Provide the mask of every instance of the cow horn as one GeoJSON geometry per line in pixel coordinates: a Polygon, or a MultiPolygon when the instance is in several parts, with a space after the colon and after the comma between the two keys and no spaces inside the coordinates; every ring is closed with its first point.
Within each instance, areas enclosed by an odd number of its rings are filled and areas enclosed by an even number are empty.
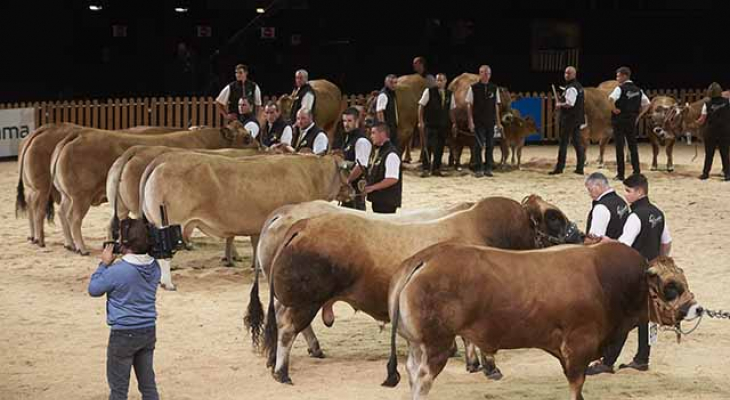
{"type": "Polygon", "coordinates": [[[646,274],[651,277],[659,275],[658,274],[658,270],[655,268],[657,267],[651,267],[647,269],[646,274]]]}

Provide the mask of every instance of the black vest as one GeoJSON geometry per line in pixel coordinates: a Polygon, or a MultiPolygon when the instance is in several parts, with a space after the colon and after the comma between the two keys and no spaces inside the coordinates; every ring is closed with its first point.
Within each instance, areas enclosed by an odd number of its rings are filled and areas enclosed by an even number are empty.
{"type": "Polygon", "coordinates": [[[308,83],[301,86],[298,90],[294,97],[291,110],[290,120],[293,125],[296,121],[296,115],[302,105],[302,99],[307,93],[311,93],[314,99],[311,106],[312,120],[316,121],[315,117],[316,93],[308,83]]]}
{"type": "Polygon", "coordinates": [[[243,97],[247,98],[252,110],[254,109],[255,105],[254,101],[255,99],[255,92],[256,84],[249,80],[247,80],[242,84],[238,81],[231,82],[228,86],[229,88],[228,111],[230,113],[240,114],[239,105],[239,100],[243,97]]]}
{"type": "MultiPolygon", "coordinates": [[[[247,114],[245,115],[240,115],[239,114],[238,119],[241,123],[244,126],[250,122],[253,122],[259,129],[259,135],[261,134],[261,128],[259,123],[257,119],[253,114],[247,114]]],[[[257,139],[260,139],[260,135],[259,137],[258,135],[257,139]]]]}
{"type": "MultiPolygon", "coordinates": [[[[399,153],[396,147],[390,141],[386,141],[381,147],[373,149],[370,160],[369,170],[367,176],[367,182],[369,186],[385,179],[386,161],[389,154],[394,154],[400,159],[399,153]]],[[[403,170],[402,165],[399,169],[399,177],[397,183],[383,190],[379,190],[368,194],[367,198],[370,202],[384,205],[388,205],[397,207],[401,207],[402,185],[402,174],[403,170]]]]}
{"type": "Polygon", "coordinates": [[[285,128],[288,126],[283,119],[284,118],[279,117],[272,125],[267,121],[262,131],[260,136],[262,145],[269,146],[280,143],[281,137],[285,128]]]}
{"type": "Polygon", "coordinates": [[[442,101],[441,95],[439,89],[434,87],[429,89],[429,100],[424,109],[424,120],[426,126],[430,128],[442,128],[450,126],[450,108],[451,100],[453,95],[451,91],[447,89],[444,90],[444,100],[442,101]]]}
{"type": "Polygon", "coordinates": [[[581,84],[577,80],[568,81],[566,88],[566,93],[569,88],[574,88],[577,92],[575,104],[571,107],[560,108],[560,116],[561,124],[573,127],[576,125],[580,126],[585,123],[584,94],[584,90],[581,84]]]}
{"type": "Polygon", "coordinates": [[[352,131],[344,133],[344,140],[342,146],[342,152],[343,150],[345,160],[347,161],[356,162],[356,154],[355,149],[357,141],[361,139],[364,139],[369,141],[360,128],[358,128],[352,131]]]}
{"type": "Polygon", "coordinates": [[[661,238],[665,224],[665,220],[664,213],[655,206],[649,202],[648,198],[646,197],[632,203],[632,213],[637,215],[641,222],[641,229],[632,246],[637,251],[646,259],[650,261],[659,256],[661,247],[661,238]]]}
{"type": "Polygon", "coordinates": [[[384,115],[385,122],[388,126],[390,130],[390,136],[392,137],[397,136],[397,105],[397,101],[396,92],[385,87],[379,92],[386,95],[388,100],[385,110],[383,111],[384,115]]]}
{"type": "Polygon", "coordinates": [[[615,103],[615,107],[622,112],[619,114],[613,114],[612,119],[616,121],[626,122],[629,121],[633,123],[640,112],[641,108],[641,102],[643,93],[641,89],[632,82],[628,81],[620,85],[621,90],[621,94],[619,98],[615,103]]]}
{"type": "Polygon", "coordinates": [[[716,133],[722,135],[730,135],[730,99],[722,97],[716,97],[709,99],[706,104],[707,112],[707,129],[711,131],[714,135],[716,133]]]}
{"type": "Polygon", "coordinates": [[[298,151],[304,148],[309,148],[313,150],[315,140],[319,133],[324,131],[315,124],[311,127],[303,137],[299,140],[301,133],[299,128],[294,129],[292,136],[292,144],[294,148],[298,151]]]}
{"type": "Polygon", "coordinates": [[[471,86],[473,94],[473,103],[472,107],[474,123],[476,127],[491,129],[496,125],[496,108],[498,87],[490,82],[490,83],[485,84],[478,82],[471,86]]]}
{"type": "Polygon", "coordinates": [[[629,206],[627,204],[619,195],[614,192],[609,192],[602,197],[597,201],[593,201],[591,210],[588,215],[586,232],[589,233],[592,225],[592,218],[593,210],[599,204],[603,205],[609,210],[610,218],[605,234],[608,237],[612,239],[617,239],[621,236],[625,222],[630,212],[629,206]]]}

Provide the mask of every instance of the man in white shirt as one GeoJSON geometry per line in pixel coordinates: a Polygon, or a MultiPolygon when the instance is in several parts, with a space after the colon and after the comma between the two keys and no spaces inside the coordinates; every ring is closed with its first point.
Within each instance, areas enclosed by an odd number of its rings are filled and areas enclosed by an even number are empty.
{"type": "Polygon", "coordinates": [[[398,148],[399,145],[397,129],[398,125],[398,112],[396,90],[397,80],[397,76],[393,74],[390,74],[385,77],[383,90],[382,88],[376,100],[376,116],[378,120],[387,124],[389,128],[390,136],[390,142],[398,148]]]}
{"type": "Polygon", "coordinates": [[[291,145],[292,133],[292,129],[290,125],[285,122],[281,115],[278,105],[274,102],[270,101],[264,108],[264,113],[266,121],[262,131],[262,133],[260,141],[262,145],[267,147],[276,146],[282,143],[289,145],[291,145]]]}
{"type": "Polygon", "coordinates": [[[241,100],[239,109],[240,113],[239,119],[247,131],[250,132],[253,138],[258,140],[259,138],[260,126],[258,120],[254,116],[251,105],[249,103],[248,99],[244,97],[241,100]]]}
{"type": "Polygon", "coordinates": [[[412,65],[414,72],[420,75],[426,80],[426,84],[427,88],[432,88],[437,86],[437,82],[434,76],[428,72],[426,59],[422,56],[418,56],[414,58],[412,65]]]}
{"type": "Polygon", "coordinates": [[[295,84],[296,88],[293,96],[294,100],[292,104],[290,117],[293,124],[296,120],[298,111],[302,109],[309,111],[312,116],[312,120],[315,120],[314,111],[315,111],[316,93],[309,83],[309,75],[307,71],[303,69],[300,69],[295,72],[295,84]]]}
{"type": "Polygon", "coordinates": [[[554,170],[549,173],[552,175],[561,174],[566,163],[568,141],[572,141],[576,154],[577,159],[575,173],[583,176],[584,171],[585,155],[580,130],[585,124],[584,97],[584,91],[582,86],[576,79],[577,71],[574,67],[570,66],[565,69],[564,76],[566,83],[565,100],[556,102],[556,107],[560,112],[560,130],[558,159],[554,170]]]}
{"type": "Polygon", "coordinates": [[[608,97],[616,105],[613,111],[612,122],[616,149],[617,171],[616,180],[624,180],[625,176],[624,153],[624,144],[628,143],[634,175],[641,173],[636,133],[636,122],[639,115],[643,113],[650,105],[650,100],[638,86],[631,81],[631,70],[627,67],[619,67],[616,72],[616,80],[620,83],[608,97]]]}
{"type": "Polygon", "coordinates": [[[586,231],[587,235],[586,242],[592,242],[606,236],[612,239],[618,239],[623,231],[624,225],[630,211],[629,206],[610,186],[607,178],[601,172],[594,172],[588,176],[585,182],[585,186],[592,201],[592,208],[588,215],[586,231]]]}
{"type": "Polygon", "coordinates": [[[422,147],[422,177],[426,177],[432,174],[436,176],[442,176],[441,167],[443,152],[446,140],[450,129],[454,132],[456,128],[454,112],[456,106],[453,93],[446,88],[447,78],[445,74],[439,73],[436,78],[437,86],[433,88],[425,88],[419,103],[419,109],[418,113],[419,123],[418,127],[423,134],[425,141],[422,147]]]}
{"type": "Polygon", "coordinates": [[[359,125],[360,115],[359,111],[353,107],[349,107],[342,113],[342,121],[344,129],[344,134],[341,148],[345,160],[356,163],[348,178],[348,181],[356,192],[356,196],[352,201],[343,203],[342,207],[352,208],[364,211],[366,210],[365,198],[359,186],[360,182],[364,180],[364,176],[367,169],[372,151],[372,145],[369,139],[365,135],[359,125]]]}
{"type": "Polygon", "coordinates": [[[216,106],[219,112],[227,121],[240,120],[242,121],[250,117],[247,115],[241,115],[240,110],[242,99],[246,98],[253,107],[249,112],[257,119],[262,103],[261,91],[258,85],[254,82],[247,79],[248,75],[248,67],[243,64],[238,64],[235,68],[236,81],[230,83],[222,89],[216,100],[216,106]]]}
{"type": "Polygon", "coordinates": [[[475,144],[472,150],[472,156],[474,164],[475,177],[493,177],[492,171],[494,166],[493,157],[495,127],[503,131],[499,107],[501,103],[499,87],[490,82],[492,72],[490,66],[482,65],[479,69],[479,81],[469,87],[464,100],[467,104],[468,124],[470,131],[475,134],[475,144]],[[481,157],[484,152],[484,158],[481,157]]]}
{"type": "Polygon", "coordinates": [[[310,149],[312,153],[319,155],[325,154],[327,152],[329,145],[328,137],[326,133],[314,123],[311,112],[305,109],[300,109],[297,115],[297,123],[291,138],[283,137],[281,141],[286,151],[291,152],[301,152],[305,149],[310,149]],[[292,141],[287,143],[288,139],[292,141]]]}
{"type": "Polygon", "coordinates": [[[721,159],[724,178],[725,181],[730,181],[730,99],[723,97],[722,87],[717,82],[713,82],[709,87],[707,91],[708,100],[703,106],[700,117],[696,122],[700,125],[704,125],[705,160],[702,174],[699,179],[704,180],[708,179],[712,166],[714,157],[715,149],[719,149],[721,159]]]}
{"type": "Polygon", "coordinates": [[[367,185],[363,191],[367,194],[367,198],[372,204],[372,211],[378,213],[395,213],[397,208],[401,206],[402,186],[402,177],[401,162],[398,149],[389,141],[389,128],[384,122],[376,122],[371,129],[371,139],[375,148],[371,156],[370,165],[367,177],[367,185]]]}

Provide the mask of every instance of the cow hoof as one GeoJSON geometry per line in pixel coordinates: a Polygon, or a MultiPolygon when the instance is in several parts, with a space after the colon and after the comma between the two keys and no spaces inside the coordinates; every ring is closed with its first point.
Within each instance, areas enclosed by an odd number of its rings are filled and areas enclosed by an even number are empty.
{"type": "Polygon", "coordinates": [[[674,172],[674,170],[675,170],[673,166],[668,166],[667,169],[668,172],[674,172]]]}
{"type": "Polygon", "coordinates": [[[25,239],[27,239],[27,241],[33,242],[34,240],[34,238],[29,236],[25,239]]]}
{"type": "Polygon", "coordinates": [[[242,257],[237,255],[233,257],[233,261],[239,262],[244,260],[243,259],[242,257]]]}
{"type": "Polygon", "coordinates": [[[41,248],[45,248],[46,247],[45,243],[39,242],[35,243],[41,248]]]}
{"type": "Polygon", "coordinates": [[[479,363],[475,363],[477,364],[467,364],[466,367],[467,372],[471,373],[475,373],[480,371],[481,369],[481,367],[479,363]]]}
{"type": "Polygon", "coordinates": [[[68,245],[64,245],[64,249],[65,249],[72,252],[76,252],[76,251],[75,247],[68,245]]]}
{"type": "Polygon", "coordinates": [[[77,253],[82,256],[88,256],[90,253],[87,251],[77,250],[77,253]]]}
{"type": "Polygon", "coordinates": [[[161,287],[166,290],[169,291],[176,291],[177,289],[175,285],[174,284],[166,285],[168,284],[161,283],[161,287]]]}
{"type": "Polygon", "coordinates": [[[658,167],[657,166],[653,166],[649,169],[652,171],[657,171],[658,169],[658,167]]]}
{"type": "Polygon", "coordinates": [[[286,372],[273,372],[272,375],[274,379],[275,380],[280,383],[284,384],[293,385],[292,381],[286,372]]]}
{"type": "Polygon", "coordinates": [[[501,372],[497,367],[493,371],[489,372],[485,371],[484,373],[487,378],[491,380],[497,381],[502,379],[503,378],[503,374],[501,372]]]}
{"type": "Polygon", "coordinates": [[[308,349],[308,353],[311,358],[322,359],[326,358],[325,357],[325,355],[323,352],[320,348],[318,348],[315,350],[308,349]]]}

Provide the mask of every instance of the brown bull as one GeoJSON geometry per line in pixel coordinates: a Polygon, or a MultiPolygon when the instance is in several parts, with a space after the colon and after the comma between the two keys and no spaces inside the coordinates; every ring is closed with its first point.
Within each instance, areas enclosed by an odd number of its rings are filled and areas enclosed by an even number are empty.
{"type": "MultiPolygon", "coordinates": [[[[256,156],[238,159],[191,152],[187,152],[182,155],[171,153],[159,155],[146,169],[140,183],[140,208],[148,220],[158,226],[162,225],[159,206],[165,203],[170,224],[180,224],[187,238],[196,227],[208,236],[228,239],[237,236],[251,236],[254,249],[263,225],[268,215],[281,206],[319,199],[348,201],[352,188],[347,182],[349,168],[340,156],[286,155],[256,156]]],[[[168,262],[164,264],[162,281],[166,288],[173,289],[168,262]]]]}
{"type": "MultiPolygon", "coordinates": [[[[112,219],[110,225],[110,235],[117,229],[119,220],[127,218],[131,212],[137,219],[141,217],[139,210],[139,188],[141,179],[146,167],[159,155],[169,153],[178,153],[192,150],[162,146],[142,146],[129,147],[114,163],[108,173],[106,187],[106,194],[112,210],[112,219]]],[[[266,154],[255,148],[242,149],[194,150],[194,153],[218,155],[226,157],[245,157],[266,154]]],[[[234,265],[234,261],[241,261],[235,250],[232,237],[226,241],[225,263],[230,266],[234,265]]],[[[190,237],[186,237],[185,241],[188,246],[190,237]]]]}
{"type": "Polygon", "coordinates": [[[504,136],[500,141],[500,146],[502,155],[501,164],[501,168],[506,168],[507,161],[510,155],[511,148],[511,164],[515,166],[515,157],[516,159],[516,168],[520,170],[522,150],[525,144],[526,137],[538,131],[535,121],[529,116],[522,118],[517,110],[513,110],[513,116],[509,124],[504,124],[504,136]]]}
{"type": "MultiPolygon", "coordinates": [[[[391,277],[403,260],[427,246],[444,241],[453,241],[514,249],[529,249],[548,244],[552,241],[564,242],[575,229],[561,211],[536,196],[530,196],[522,204],[506,198],[494,197],[483,199],[470,208],[433,221],[409,223],[397,223],[356,215],[331,214],[296,222],[289,230],[269,270],[270,298],[267,319],[264,331],[264,350],[268,355],[268,365],[273,367],[273,377],[280,382],[291,382],[288,373],[289,355],[296,335],[307,327],[321,308],[324,322],[327,326],[334,324],[333,303],[342,301],[380,321],[389,322],[387,303],[387,288],[391,277]]],[[[472,360],[468,366],[478,365],[478,360],[472,360]]]]}
{"type": "MultiPolygon", "coordinates": [[[[334,143],[334,137],[342,109],[342,97],[341,90],[334,84],[326,80],[311,80],[309,83],[314,91],[316,96],[314,114],[316,124],[322,128],[328,135],[329,139],[329,143],[334,143]]],[[[288,121],[293,120],[295,116],[291,116],[291,110],[294,100],[292,95],[284,94],[277,101],[279,109],[284,119],[288,121]]]]}
{"type": "MultiPolygon", "coordinates": [[[[453,93],[456,107],[454,114],[456,120],[457,130],[452,137],[448,138],[448,143],[450,151],[450,164],[453,160],[456,169],[461,171],[461,155],[465,146],[472,150],[475,142],[474,134],[469,131],[468,122],[468,114],[467,105],[465,100],[469,87],[479,81],[479,76],[471,73],[463,73],[452,80],[448,87],[453,93]]],[[[501,103],[500,107],[501,121],[505,128],[511,123],[514,115],[511,106],[513,99],[508,89],[503,87],[499,87],[499,91],[501,103]]],[[[502,159],[506,157],[503,152],[502,159]]]]}
{"type": "MultiPolygon", "coordinates": [[[[19,174],[16,203],[16,216],[26,211],[30,227],[30,235],[27,239],[41,247],[45,247],[45,241],[43,220],[47,219],[51,223],[54,218],[54,203],[59,203],[61,199],[60,192],[52,185],[51,172],[51,160],[54,149],[63,139],[70,137],[81,131],[84,127],[69,123],[54,123],[41,126],[23,140],[20,145],[18,162],[19,174]]],[[[181,129],[140,126],[132,128],[125,131],[149,134],[166,133],[181,129]]]]}
{"type": "Polygon", "coordinates": [[[131,147],[137,145],[157,145],[192,148],[258,147],[258,144],[240,122],[234,121],[225,127],[168,133],[164,135],[147,135],[85,129],[73,137],[67,137],[56,146],[51,161],[54,185],[62,195],[60,216],[64,233],[64,247],[70,250],[74,250],[84,255],[88,254],[81,231],[81,224],[91,205],[99,205],[106,201],[106,179],[108,171],[118,157],[131,147]]]}
{"type": "MultiPolygon", "coordinates": [[[[401,157],[406,164],[412,161],[410,156],[411,144],[418,125],[418,102],[427,86],[426,80],[420,74],[411,74],[398,77],[396,88],[396,100],[398,120],[397,128],[398,142],[401,149],[401,157]]],[[[376,91],[371,93],[366,102],[366,109],[368,114],[368,118],[375,119],[375,110],[376,102],[379,92],[376,91]]]]}
{"type": "Polygon", "coordinates": [[[603,82],[598,88],[588,87],[584,89],[584,102],[586,126],[581,132],[584,151],[587,152],[588,146],[591,142],[598,142],[599,147],[598,167],[602,168],[604,164],[605,147],[613,136],[613,129],[611,123],[612,110],[615,108],[608,96],[615,86],[613,81],[603,82]]]}
{"type": "MultiPolygon", "coordinates": [[[[434,220],[470,208],[474,203],[466,202],[457,204],[448,208],[404,211],[399,214],[366,214],[362,211],[340,207],[325,201],[318,200],[304,203],[284,206],[277,209],[269,215],[262,228],[257,247],[255,260],[258,266],[254,280],[247,315],[244,320],[247,329],[251,329],[252,340],[255,348],[259,343],[260,329],[258,329],[263,321],[263,311],[258,293],[259,289],[258,283],[259,273],[263,270],[267,275],[271,272],[271,267],[276,251],[286,238],[286,234],[293,224],[301,220],[328,214],[366,215],[370,218],[400,223],[408,223],[434,220]]],[[[301,331],[308,344],[308,352],[313,357],[324,357],[311,325],[301,331]]]]}
{"type": "Polygon", "coordinates": [[[674,98],[666,96],[657,96],[652,99],[649,107],[645,112],[639,116],[639,120],[645,115],[648,122],[649,131],[648,135],[652,146],[653,156],[651,170],[655,172],[658,168],[658,155],[660,146],[666,146],[667,166],[667,171],[671,172],[674,171],[673,156],[673,148],[677,138],[675,132],[667,131],[665,125],[671,112],[678,103],[674,98]]]}
{"type": "Polygon", "coordinates": [[[443,369],[449,357],[450,344],[456,335],[463,336],[484,351],[493,353],[501,349],[539,348],[559,359],[570,386],[571,400],[581,400],[586,368],[592,360],[600,357],[603,348],[628,334],[636,325],[649,323],[650,308],[663,311],[651,314],[651,321],[672,326],[689,314],[694,317],[700,312],[681,271],[670,258],[659,257],[647,271],[646,262],[638,252],[620,243],[609,243],[590,246],[562,246],[551,249],[522,252],[508,251],[454,243],[442,243],[423,250],[406,261],[390,283],[389,308],[393,323],[391,354],[385,386],[396,386],[399,380],[395,350],[396,331],[410,343],[407,367],[413,400],[426,399],[436,377],[443,369]]]}
{"type": "Polygon", "coordinates": [[[696,122],[701,114],[702,107],[708,100],[708,98],[704,98],[691,103],[686,103],[683,105],[677,105],[670,109],[663,127],[667,134],[677,137],[688,135],[703,140],[703,131],[700,125],[696,122]]]}

